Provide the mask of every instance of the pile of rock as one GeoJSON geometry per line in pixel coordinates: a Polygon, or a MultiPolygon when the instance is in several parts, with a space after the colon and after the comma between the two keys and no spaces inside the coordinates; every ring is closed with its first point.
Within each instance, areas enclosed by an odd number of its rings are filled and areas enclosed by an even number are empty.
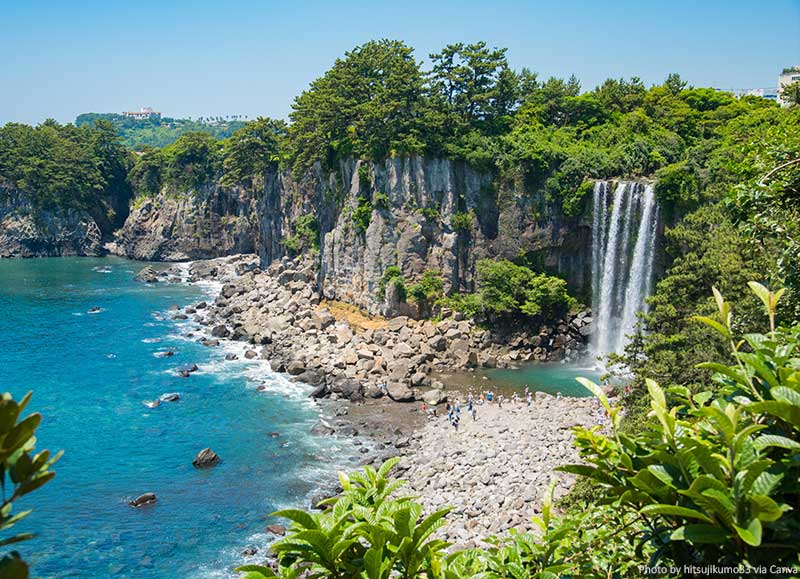
{"type": "Polygon", "coordinates": [[[430,373],[484,367],[503,367],[518,362],[538,360],[558,360],[582,349],[585,328],[590,327],[591,318],[585,313],[551,327],[543,327],[536,333],[521,331],[489,332],[457,312],[443,311],[441,321],[418,321],[403,315],[386,320],[378,319],[367,329],[356,327],[341,316],[335,317],[322,300],[316,285],[317,275],[312,265],[299,259],[276,261],[265,272],[259,268],[256,256],[245,255],[193,263],[189,269],[189,282],[208,278],[224,283],[213,304],[201,302],[183,311],[191,313],[195,321],[209,327],[212,339],[205,339],[204,345],[215,346],[220,338],[247,341],[260,348],[260,355],[269,360],[275,370],[288,373],[297,380],[316,386],[314,397],[330,396],[358,401],[387,395],[395,401],[405,402],[423,398],[433,404],[444,398],[436,393],[442,386],[430,377],[430,373]]]}
{"type": "Polygon", "coordinates": [[[501,409],[492,404],[478,405],[477,422],[467,415],[465,407],[458,432],[442,417],[432,420],[412,435],[410,446],[399,451],[405,455],[398,466],[399,475],[408,481],[413,494],[417,494],[428,512],[448,506],[454,507],[438,535],[462,548],[476,546],[490,535],[502,533],[510,528],[531,529],[531,516],[540,512],[542,500],[551,482],[556,481],[554,493],[556,499],[566,494],[574,481],[573,476],[553,471],[557,466],[579,462],[577,452],[573,446],[572,426],[589,426],[591,422],[591,399],[558,398],[537,392],[533,405],[505,403],[501,409]]]}

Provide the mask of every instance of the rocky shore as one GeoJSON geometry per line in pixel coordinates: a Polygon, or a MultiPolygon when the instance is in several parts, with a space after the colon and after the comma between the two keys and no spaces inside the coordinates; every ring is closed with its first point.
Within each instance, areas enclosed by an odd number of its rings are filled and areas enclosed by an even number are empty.
{"type": "Polygon", "coordinates": [[[574,482],[574,476],[553,471],[557,466],[579,462],[577,452],[573,446],[572,427],[592,425],[591,398],[559,398],[539,392],[530,408],[523,400],[517,404],[507,401],[500,408],[496,403],[477,405],[476,420],[469,416],[462,398],[462,414],[458,432],[451,426],[444,412],[431,419],[411,437],[410,446],[399,451],[403,458],[398,466],[399,475],[409,481],[409,487],[429,512],[451,505],[446,525],[438,531],[439,536],[460,548],[474,547],[490,536],[500,534],[512,528],[532,529],[531,517],[541,511],[541,504],[551,482],[555,482],[554,497],[559,498],[565,495],[574,482]]]}
{"type": "Polygon", "coordinates": [[[407,479],[411,488],[429,511],[449,505],[454,507],[439,535],[459,546],[475,546],[487,537],[514,528],[528,528],[551,481],[556,481],[555,497],[565,495],[573,481],[571,476],[553,472],[555,467],[578,460],[572,444],[572,426],[592,424],[590,399],[558,398],[539,392],[530,408],[524,403],[480,404],[475,421],[466,411],[465,392],[452,389],[430,376],[438,373],[507,366],[523,360],[559,360],[579,352],[592,319],[587,312],[532,333],[498,334],[481,328],[456,313],[445,312],[440,321],[418,321],[404,316],[388,319],[366,315],[344,304],[324,301],[315,288],[315,270],[303,261],[283,259],[262,270],[255,255],[239,255],[173,266],[160,271],[147,267],[136,277],[145,283],[167,282],[214,283],[220,290],[213,302],[200,302],[172,312],[173,318],[192,321],[207,328],[206,336],[197,338],[208,347],[218,346],[223,339],[249,343],[243,357],[266,359],[275,370],[314,387],[311,397],[352,402],[330,407],[329,418],[320,420],[312,431],[316,434],[349,437],[368,463],[378,463],[391,456],[403,457],[395,474],[407,479]],[[444,406],[438,406],[437,417],[430,416],[431,407],[461,397],[462,423],[457,433],[447,420],[444,406]]]}
{"type": "Polygon", "coordinates": [[[152,282],[161,279],[184,279],[195,282],[206,280],[223,284],[218,297],[211,303],[201,302],[174,314],[209,327],[211,338],[203,342],[213,348],[221,338],[249,342],[252,346],[250,356],[267,359],[275,371],[288,373],[296,380],[315,386],[314,397],[344,398],[355,402],[387,396],[397,402],[425,401],[432,405],[444,401],[443,385],[429,374],[445,371],[503,367],[525,361],[555,361],[577,355],[584,347],[584,340],[591,326],[591,316],[585,312],[536,331],[488,331],[458,313],[443,310],[441,320],[415,320],[404,315],[388,319],[367,315],[346,304],[325,301],[317,290],[315,271],[311,263],[285,258],[262,270],[255,255],[239,255],[194,263],[188,266],[175,266],[161,272],[146,269],[139,274],[140,280],[152,282]]]}

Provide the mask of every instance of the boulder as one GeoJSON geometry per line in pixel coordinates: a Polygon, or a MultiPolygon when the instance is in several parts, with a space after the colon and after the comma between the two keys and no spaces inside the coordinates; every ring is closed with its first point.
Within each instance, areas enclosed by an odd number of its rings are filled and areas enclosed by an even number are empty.
{"type": "Polygon", "coordinates": [[[428,345],[435,351],[441,351],[445,350],[447,344],[447,340],[441,335],[437,334],[428,340],[428,345]]]}
{"type": "Polygon", "coordinates": [[[331,391],[353,401],[356,401],[363,398],[363,388],[361,383],[357,380],[345,378],[341,378],[336,380],[335,380],[331,386],[331,391]]]}
{"type": "Polygon", "coordinates": [[[315,423],[311,430],[311,434],[318,436],[329,436],[334,434],[335,432],[334,428],[327,424],[322,421],[317,421],[319,422],[315,423]]]}
{"type": "Polygon", "coordinates": [[[247,350],[243,356],[247,359],[252,359],[257,358],[258,354],[255,351],[251,350],[247,350]]]}
{"type": "Polygon", "coordinates": [[[157,498],[155,494],[151,492],[145,493],[128,502],[129,506],[137,508],[153,504],[157,502],[157,498]]]}
{"type": "Polygon", "coordinates": [[[324,398],[329,392],[328,388],[326,384],[319,384],[309,395],[310,398],[317,399],[324,398]]]}
{"type": "Polygon", "coordinates": [[[414,401],[415,397],[413,390],[403,383],[397,382],[387,384],[387,393],[391,399],[397,402],[410,402],[414,401]]]}
{"type": "Polygon", "coordinates": [[[199,452],[192,462],[193,466],[196,468],[206,468],[215,466],[220,463],[221,459],[214,451],[209,448],[205,448],[199,452]]]}
{"type": "Polygon", "coordinates": [[[447,396],[439,389],[435,388],[425,391],[422,395],[422,400],[427,404],[434,406],[439,404],[447,400],[447,396]]]}
{"type": "Polygon", "coordinates": [[[303,362],[298,360],[291,361],[286,367],[286,372],[292,375],[296,376],[302,374],[306,371],[306,366],[303,362]]]}
{"type": "Polygon", "coordinates": [[[216,338],[223,338],[227,337],[231,334],[228,329],[223,323],[214,327],[211,332],[211,335],[216,338]]]}
{"type": "Polygon", "coordinates": [[[158,281],[157,274],[155,270],[152,266],[146,266],[139,271],[136,275],[134,279],[141,282],[148,283],[154,283],[158,281]]]}
{"type": "Polygon", "coordinates": [[[160,396],[159,399],[162,402],[175,402],[179,400],[180,400],[180,394],[178,393],[165,393],[160,396]]]}
{"type": "Polygon", "coordinates": [[[286,532],[286,528],[282,525],[276,524],[271,525],[267,525],[265,529],[267,533],[280,536],[284,536],[286,532]]]}

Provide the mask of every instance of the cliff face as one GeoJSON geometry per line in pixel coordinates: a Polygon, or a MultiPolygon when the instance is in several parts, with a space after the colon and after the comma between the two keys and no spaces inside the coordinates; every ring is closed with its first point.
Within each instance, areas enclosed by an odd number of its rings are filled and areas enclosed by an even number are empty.
{"type": "MultiPolygon", "coordinates": [[[[428,268],[442,272],[446,289],[472,290],[477,260],[488,257],[517,258],[524,255],[542,269],[566,278],[574,294],[586,295],[590,278],[591,225],[584,216],[566,219],[556,203],[548,203],[539,194],[522,194],[509,187],[498,187],[492,173],[479,172],[460,161],[406,157],[371,163],[353,160],[342,162],[334,173],[318,169],[299,181],[286,172],[267,171],[255,189],[227,188],[214,183],[198,191],[175,193],[165,190],[155,196],[135,199],[129,214],[106,248],[113,253],[138,260],[175,261],[212,258],[235,253],[257,252],[265,265],[290,253],[313,254],[310,238],[298,243],[300,221],[312,220],[319,235],[318,284],[325,297],[353,303],[373,313],[391,314],[408,313],[396,300],[379,300],[381,279],[389,266],[399,266],[407,285],[415,282],[428,268]]],[[[75,211],[57,215],[32,210],[21,195],[0,197],[0,256],[95,255],[102,251],[101,238],[108,239],[112,225],[75,211]]]]}
{"type": "Polygon", "coordinates": [[[100,226],[88,212],[76,210],[45,210],[34,208],[26,194],[20,191],[0,188],[0,258],[23,257],[72,256],[88,256],[99,255],[102,250],[101,242],[102,234],[100,226]]]}
{"type": "Polygon", "coordinates": [[[476,260],[486,257],[515,258],[524,253],[541,267],[566,278],[575,293],[585,293],[590,277],[591,227],[584,217],[566,219],[555,206],[544,202],[540,196],[517,195],[514,191],[496,192],[492,174],[478,172],[461,162],[415,157],[392,159],[376,164],[353,161],[341,163],[336,174],[317,173],[298,184],[287,175],[269,176],[259,201],[259,251],[264,265],[285,253],[284,245],[301,216],[314,216],[320,231],[319,283],[325,297],[353,303],[374,313],[393,314],[404,313],[397,303],[384,303],[378,297],[381,279],[388,266],[399,265],[407,284],[415,282],[427,269],[439,270],[445,278],[445,288],[473,289],[476,260]],[[365,229],[364,208],[366,199],[369,218],[365,229]]]}
{"type": "Polygon", "coordinates": [[[252,193],[240,188],[223,188],[215,184],[197,192],[172,194],[165,191],[156,196],[136,199],[127,219],[108,248],[112,253],[134,259],[152,261],[180,261],[194,259],[204,259],[236,253],[256,252],[257,222],[255,211],[256,199],[252,193]]]}

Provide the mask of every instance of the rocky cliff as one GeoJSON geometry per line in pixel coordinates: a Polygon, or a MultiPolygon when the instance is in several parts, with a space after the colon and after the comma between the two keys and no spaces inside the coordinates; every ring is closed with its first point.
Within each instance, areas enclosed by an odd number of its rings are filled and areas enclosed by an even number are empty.
{"type": "Polygon", "coordinates": [[[67,256],[77,255],[82,256],[100,255],[102,248],[102,233],[100,225],[88,212],[75,209],[49,209],[34,208],[28,196],[20,191],[0,188],[0,258],[28,257],[67,256]]]}
{"type": "Polygon", "coordinates": [[[112,253],[137,260],[158,261],[179,261],[210,258],[236,253],[255,251],[258,233],[255,195],[243,188],[224,188],[215,183],[201,190],[176,193],[165,190],[155,196],[145,196],[135,199],[129,215],[122,228],[116,232],[114,241],[107,246],[112,253]]]}
{"type": "Polygon", "coordinates": [[[511,188],[497,188],[493,174],[476,171],[463,162],[413,157],[393,158],[377,164],[351,160],[340,164],[337,172],[324,175],[320,170],[299,183],[286,174],[269,177],[259,202],[259,252],[265,265],[286,253],[286,239],[296,235],[296,223],[305,216],[314,216],[320,235],[318,281],[325,297],[355,304],[371,312],[385,314],[403,313],[396,303],[385,303],[378,297],[381,279],[388,266],[399,266],[407,283],[414,283],[428,268],[441,271],[446,281],[446,288],[473,289],[476,260],[486,257],[515,258],[525,254],[541,268],[567,278],[573,292],[585,295],[590,277],[591,225],[584,217],[565,218],[556,203],[547,202],[539,195],[520,194],[511,188]]]}

